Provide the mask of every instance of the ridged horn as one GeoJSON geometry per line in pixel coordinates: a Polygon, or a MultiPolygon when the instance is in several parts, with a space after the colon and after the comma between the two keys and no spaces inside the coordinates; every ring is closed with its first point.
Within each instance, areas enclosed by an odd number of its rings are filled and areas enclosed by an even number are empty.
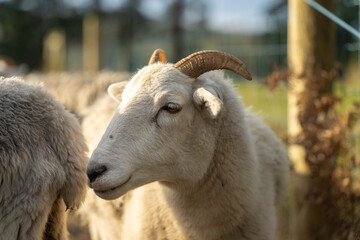
{"type": "Polygon", "coordinates": [[[165,63],[166,63],[166,56],[165,52],[161,49],[156,49],[153,53],[149,61],[148,65],[150,65],[160,61],[160,62],[165,63]]]}
{"type": "Polygon", "coordinates": [[[246,79],[251,81],[252,77],[246,66],[242,61],[235,57],[229,54],[223,52],[211,50],[207,50],[205,51],[201,51],[194,53],[183,59],[174,64],[174,67],[178,69],[186,75],[193,78],[197,78],[202,74],[209,71],[221,69],[225,69],[230,70],[244,77],[246,79]]]}

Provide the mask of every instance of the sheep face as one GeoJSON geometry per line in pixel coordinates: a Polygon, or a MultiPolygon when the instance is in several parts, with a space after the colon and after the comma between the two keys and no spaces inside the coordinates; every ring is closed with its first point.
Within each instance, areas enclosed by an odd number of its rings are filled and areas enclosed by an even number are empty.
{"type": "Polygon", "coordinates": [[[185,185],[198,181],[205,173],[209,166],[215,145],[217,130],[216,123],[222,108],[221,94],[204,79],[202,80],[191,78],[181,72],[170,64],[157,63],[148,66],[139,71],[127,84],[121,83],[112,85],[109,89],[109,93],[121,102],[114,116],[95,151],[92,155],[87,168],[89,186],[94,189],[95,193],[103,199],[114,199],[135,188],[151,182],[158,181],[176,185],[185,185]]]}

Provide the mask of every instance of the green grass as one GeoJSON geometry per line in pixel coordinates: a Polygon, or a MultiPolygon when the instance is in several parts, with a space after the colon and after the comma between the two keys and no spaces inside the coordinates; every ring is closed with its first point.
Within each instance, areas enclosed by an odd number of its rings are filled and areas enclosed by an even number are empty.
{"type": "Polygon", "coordinates": [[[254,81],[248,82],[240,81],[242,82],[236,82],[235,85],[246,107],[252,107],[252,111],[256,113],[263,118],[263,119],[276,133],[280,137],[285,137],[287,130],[287,90],[285,86],[281,86],[276,92],[271,92],[267,86],[254,81]]]}
{"type": "MultiPolygon", "coordinates": [[[[246,107],[252,106],[252,111],[256,113],[263,118],[266,123],[274,130],[279,137],[285,137],[287,130],[287,89],[285,85],[280,86],[275,92],[271,92],[266,85],[253,81],[250,82],[246,81],[235,81],[235,86],[240,96],[241,96],[246,107]]],[[[348,85],[344,81],[340,82],[335,82],[334,87],[334,91],[335,95],[341,98],[340,102],[336,104],[336,109],[340,116],[342,116],[353,107],[354,102],[360,102],[360,90],[348,85]]]]}

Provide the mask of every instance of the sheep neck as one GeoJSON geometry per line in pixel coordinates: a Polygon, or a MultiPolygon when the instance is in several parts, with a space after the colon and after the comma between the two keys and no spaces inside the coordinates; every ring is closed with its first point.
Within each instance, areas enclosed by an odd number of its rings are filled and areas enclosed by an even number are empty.
{"type": "Polygon", "coordinates": [[[179,225],[184,227],[183,232],[188,232],[197,239],[219,239],[235,231],[241,232],[242,226],[245,222],[246,209],[243,207],[246,200],[249,206],[248,199],[255,199],[250,195],[254,194],[248,189],[254,189],[253,185],[255,181],[249,181],[250,176],[255,176],[250,172],[254,171],[251,160],[255,154],[249,140],[250,136],[244,120],[244,112],[239,113],[228,113],[222,124],[213,158],[206,173],[199,182],[182,186],[165,186],[163,192],[168,205],[173,209],[174,216],[178,221],[184,223],[179,225]],[[240,160],[238,156],[242,156],[240,160]]]}

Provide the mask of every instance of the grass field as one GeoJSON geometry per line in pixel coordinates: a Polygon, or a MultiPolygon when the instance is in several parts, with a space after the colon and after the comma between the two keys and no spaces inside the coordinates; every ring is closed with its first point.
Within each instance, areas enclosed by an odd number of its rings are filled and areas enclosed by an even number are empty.
{"type": "Polygon", "coordinates": [[[281,138],[286,135],[287,127],[287,90],[285,86],[281,86],[276,92],[271,92],[266,85],[253,81],[249,82],[239,81],[234,84],[243,100],[246,107],[251,107],[253,112],[257,113],[277,134],[281,138]]]}
{"type": "MultiPolygon", "coordinates": [[[[287,87],[283,83],[275,92],[271,92],[266,85],[255,81],[236,81],[235,85],[246,107],[252,107],[252,111],[261,116],[264,120],[277,134],[281,138],[286,137],[287,127],[287,87]]],[[[344,82],[336,82],[334,85],[334,94],[342,99],[339,103],[336,104],[336,109],[340,116],[344,115],[349,110],[350,110],[355,102],[360,102],[360,90],[356,86],[352,86],[344,82]]]]}

